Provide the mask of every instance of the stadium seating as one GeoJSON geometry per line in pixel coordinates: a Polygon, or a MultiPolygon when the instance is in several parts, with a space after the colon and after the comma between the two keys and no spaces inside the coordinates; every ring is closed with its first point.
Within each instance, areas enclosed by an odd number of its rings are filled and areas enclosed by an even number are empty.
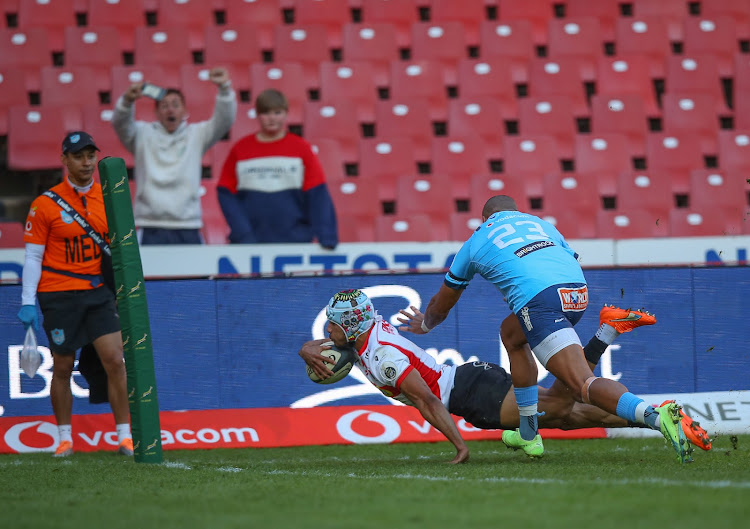
{"type": "Polygon", "coordinates": [[[739,50],[736,27],[733,17],[724,15],[709,17],[686,17],[683,22],[684,26],[684,53],[690,55],[709,54],[717,59],[718,73],[723,77],[730,77],[733,73],[733,60],[735,52],[739,50]]]}
{"type": "Polygon", "coordinates": [[[647,136],[646,147],[647,168],[650,172],[655,173],[669,174],[673,179],[673,186],[677,182],[686,178],[693,169],[706,167],[702,153],[700,139],[688,132],[678,135],[673,135],[662,133],[655,133],[647,136]]]}
{"type": "Polygon", "coordinates": [[[576,117],[570,98],[564,95],[550,96],[522,98],[519,102],[519,130],[521,134],[544,134],[552,136],[557,140],[558,148],[561,157],[568,159],[573,157],[574,139],[577,132],[576,123],[576,117]]]}
{"type": "Polygon", "coordinates": [[[361,0],[362,17],[364,24],[383,23],[387,23],[392,25],[395,31],[396,39],[399,48],[408,48],[411,44],[411,25],[419,21],[419,12],[416,0],[400,0],[395,2],[388,0],[361,0]]]}
{"type": "Polygon", "coordinates": [[[452,179],[445,174],[435,174],[431,175],[406,175],[398,177],[396,181],[396,212],[400,215],[414,215],[425,214],[434,219],[445,217],[452,212],[456,211],[455,201],[452,192],[452,179]]]}
{"type": "Polygon", "coordinates": [[[319,138],[311,143],[312,150],[316,155],[323,169],[324,174],[329,185],[335,185],[348,179],[345,175],[345,168],[339,142],[333,139],[319,138]]]}
{"type": "Polygon", "coordinates": [[[694,207],[671,210],[669,219],[670,229],[670,235],[674,237],[741,235],[743,230],[743,214],[711,206],[708,207],[694,207]]]}
{"type": "Polygon", "coordinates": [[[65,68],[82,66],[92,68],[97,89],[102,92],[107,92],[111,90],[111,82],[110,67],[123,63],[118,36],[114,28],[102,26],[97,28],[79,27],[69,27],[65,29],[64,37],[65,47],[65,68]]]}
{"type": "Polygon", "coordinates": [[[637,17],[623,17],[616,20],[615,27],[615,42],[617,55],[635,58],[645,61],[648,65],[649,76],[657,78],[663,78],[665,71],[665,59],[671,52],[671,45],[666,21],[659,16],[639,16],[637,17]]]}
{"type": "Polygon", "coordinates": [[[374,79],[370,74],[371,70],[368,63],[351,61],[339,62],[331,62],[325,61],[320,64],[320,101],[334,103],[345,98],[354,104],[356,112],[354,117],[356,121],[370,123],[374,121],[374,109],[378,94],[374,79]]]}
{"type": "Polygon", "coordinates": [[[428,104],[425,100],[418,98],[396,98],[389,100],[380,100],[376,102],[375,112],[376,118],[376,137],[383,138],[408,137],[413,143],[415,158],[419,161],[428,161],[432,136],[432,127],[428,104]]]}
{"type": "Polygon", "coordinates": [[[234,88],[242,90],[250,90],[249,64],[262,60],[262,53],[260,41],[258,35],[257,26],[246,24],[245,25],[217,26],[209,26],[205,28],[204,65],[208,67],[222,66],[230,69],[230,73],[234,88]]]}
{"type": "Polygon", "coordinates": [[[552,202],[547,206],[545,201],[545,207],[541,210],[531,212],[535,215],[550,223],[567,239],[596,238],[597,231],[597,227],[595,218],[591,211],[582,211],[570,208],[564,204],[552,202]]]}
{"type": "Polygon", "coordinates": [[[425,241],[443,241],[448,240],[449,232],[448,222],[444,219],[434,219],[425,214],[405,215],[384,215],[376,218],[375,227],[375,241],[380,242],[402,242],[425,241]]]}
{"type": "Polygon", "coordinates": [[[632,9],[634,17],[649,16],[656,16],[661,18],[667,23],[669,38],[673,41],[683,41],[683,20],[688,14],[688,3],[684,0],[660,0],[657,2],[650,0],[632,0],[632,9]]]}
{"type": "Polygon", "coordinates": [[[205,45],[205,27],[211,25],[214,21],[212,3],[204,0],[156,0],[157,25],[161,28],[170,28],[177,27],[187,29],[190,50],[202,50],[205,45]]]}
{"type": "Polygon", "coordinates": [[[596,187],[584,184],[573,173],[553,174],[545,176],[545,183],[544,194],[541,211],[534,213],[546,220],[554,219],[553,225],[567,238],[596,238],[596,223],[594,213],[599,210],[600,199],[596,187]]]}
{"type": "Polygon", "coordinates": [[[111,121],[113,112],[110,108],[103,108],[95,106],[84,106],[82,109],[82,129],[89,133],[94,139],[100,150],[100,157],[109,156],[118,157],[123,159],[127,167],[132,168],[134,165],[133,155],[123,147],[113,128],[111,121]]]}
{"type": "Polygon", "coordinates": [[[599,0],[595,2],[588,0],[567,0],[565,3],[566,9],[565,13],[567,17],[595,17],[599,22],[603,41],[607,42],[611,42],[615,40],[615,26],[620,14],[619,9],[620,0],[599,0]]]}
{"type": "Polygon", "coordinates": [[[92,28],[107,27],[114,28],[117,33],[120,50],[125,51],[133,51],[135,44],[135,28],[146,24],[145,8],[143,0],[88,0],[87,13],[88,26],[92,28]]]}
{"type": "Polygon", "coordinates": [[[65,131],[72,130],[80,130],[82,123],[80,108],[70,105],[62,107],[56,106],[47,106],[43,107],[24,105],[10,107],[8,125],[13,134],[8,134],[8,168],[17,170],[60,169],[61,138],[65,131]]]}
{"type": "Polygon", "coordinates": [[[697,208],[715,208],[741,215],[744,209],[749,205],[746,191],[747,183],[741,174],[711,169],[696,169],[690,173],[690,206],[697,208]]]}
{"type": "Polygon", "coordinates": [[[320,25],[326,29],[328,45],[332,48],[342,48],[342,26],[347,23],[352,21],[348,0],[318,0],[314,2],[307,0],[293,0],[293,6],[295,23],[305,25],[311,24],[320,25]]]}
{"type": "Polygon", "coordinates": [[[582,63],[575,57],[559,57],[555,59],[539,58],[531,60],[529,68],[529,97],[567,96],[571,101],[571,107],[575,115],[585,115],[588,111],[583,79],[586,68],[582,68],[582,63]]]}
{"type": "Polygon", "coordinates": [[[515,20],[505,20],[499,21],[483,21],[480,26],[480,55],[483,60],[494,58],[501,59],[508,67],[513,83],[526,83],[528,79],[528,64],[534,56],[534,46],[532,26],[528,20],[521,19],[515,20]]]}
{"type": "Polygon", "coordinates": [[[477,213],[469,212],[455,212],[450,215],[450,227],[449,240],[462,242],[468,239],[476,228],[481,224],[481,212],[477,213]]]}
{"type": "Polygon", "coordinates": [[[204,239],[207,244],[228,244],[228,238],[230,230],[219,204],[216,183],[215,179],[207,179],[202,181],[201,190],[202,194],[201,199],[202,217],[204,226],[201,231],[204,239]]]}
{"type": "Polygon", "coordinates": [[[620,239],[666,237],[670,235],[669,218],[660,217],[646,210],[631,209],[622,211],[608,210],[601,210],[597,212],[596,220],[597,224],[597,237],[605,239],[620,239]]]}
{"type": "Polygon", "coordinates": [[[497,104],[496,100],[488,96],[472,97],[468,96],[449,100],[447,128],[449,135],[458,136],[479,135],[485,144],[487,156],[493,159],[500,159],[502,155],[502,139],[504,135],[504,128],[503,121],[505,117],[497,104]]]}
{"type": "Polygon", "coordinates": [[[354,104],[344,99],[334,102],[323,103],[316,101],[309,101],[304,104],[304,137],[312,143],[321,138],[333,139],[338,142],[341,150],[341,156],[344,162],[356,163],[358,154],[358,144],[361,133],[358,122],[351,117],[355,115],[354,104]]]}
{"type": "MultiPolygon", "coordinates": [[[[617,174],[623,171],[627,171],[633,168],[632,154],[628,149],[629,143],[627,137],[621,134],[614,133],[580,134],[575,137],[575,171],[584,174],[593,174],[600,173],[604,175],[610,172],[617,174]]],[[[603,177],[598,187],[604,196],[611,194],[612,189],[606,189],[604,185],[606,181],[603,177]]]]}
{"type": "Polygon", "coordinates": [[[528,194],[521,179],[511,174],[474,174],[471,179],[469,201],[470,211],[479,216],[484,205],[489,198],[498,195],[506,195],[514,198],[520,210],[529,210],[528,194]]]}
{"type": "Polygon", "coordinates": [[[348,61],[367,62],[371,68],[371,75],[376,86],[383,87],[389,85],[390,75],[390,62],[398,60],[399,54],[395,28],[389,23],[366,23],[364,24],[346,24],[343,28],[343,60],[348,61]]]}
{"type": "Polygon", "coordinates": [[[548,22],[548,55],[550,59],[573,56],[582,60],[584,78],[589,79],[594,77],[597,59],[604,51],[604,47],[601,26],[597,18],[589,16],[568,16],[563,19],[553,19],[548,22]]]}
{"type": "Polygon", "coordinates": [[[8,132],[8,111],[12,106],[29,104],[29,100],[25,85],[25,75],[21,70],[9,67],[0,67],[0,136],[5,136],[8,132]]]}
{"type": "Polygon", "coordinates": [[[666,219],[669,211],[674,203],[674,194],[671,179],[668,175],[662,173],[643,171],[624,171],[618,176],[617,183],[616,200],[617,210],[622,212],[643,210],[648,211],[657,218],[666,219]]]}
{"type": "Polygon", "coordinates": [[[750,172],[750,129],[741,129],[743,130],[725,131],[720,131],[718,137],[718,162],[719,168],[729,172],[739,171],[750,172]]]}
{"type": "Polygon", "coordinates": [[[555,0],[526,0],[522,1],[514,0],[497,0],[499,19],[503,21],[510,20],[527,20],[531,23],[533,42],[538,45],[542,45],[546,43],[548,21],[554,17],[554,4],[558,2],[555,0]]]}
{"type": "Polygon", "coordinates": [[[411,60],[416,61],[427,61],[439,64],[443,75],[443,84],[451,86],[456,85],[457,81],[456,63],[461,59],[468,57],[467,44],[463,26],[459,22],[451,21],[437,23],[431,22],[420,22],[412,25],[411,46],[411,60]]]}
{"type": "Polygon", "coordinates": [[[591,129],[593,134],[603,134],[612,133],[621,134],[627,137],[629,144],[628,150],[632,153],[641,155],[645,153],[645,139],[648,129],[648,122],[643,100],[638,94],[624,94],[618,95],[612,94],[610,95],[594,95],[591,99],[591,129]]]}
{"type": "Polygon", "coordinates": [[[218,90],[215,84],[210,81],[209,74],[210,70],[208,66],[204,65],[199,65],[187,64],[180,67],[180,85],[185,96],[185,100],[189,113],[190,120],[194,122],[210,119],[212,115],[218,90]]]}
{"type": "MultiPolygon", "coordinates": [[[[328,183],[328,187],[340,219],[347,219],[347,224],[355,224],[363,217],[370,220],[369,225],[369,231],[373,232],[374,224],[373,219],[382,214],[382,207],[378,197],[377,182],[356,177],[348,177],[344,179],[328,183]]],[[[368,240],[374,240],[372,232],[368,240]]]]}
{"type": "Polygon", "coordinates": [[[311,24],[296,24],[294,25],[280,25],[275,27],[273,44],[274,56],[274,61],[281,62],[295,62],[302,66],[304,77],[304,87],[308,89],[318,89],[320,83],[318,75],[319,63],[332,59],[327,37],[326,29],[323,25],[311,24]]]}
{"type": "Polygon", "coordinates": [[[62,0],[48,1],[27,0],[19,2],[18,19],[18,29],[25,30],[32,28],[39,29],[43,28],[46,33],[49,44],[50,50],[59,52],[64,50],[64,32],[66,27],[76,26],[76,0],[62,0]]]}
{"type": "Polygon", "coordinates": [[[24,30],[5,28],[0,28],[0,68],[11,68],[21,70],[24,74],[26,89],[30,91],[39,91],[41,85],[40,68],[53,65],[52,56],[48,41],[47,32],[42,28],[31,28],[24,30]]]}
{"type": "Polygon", "coordinates": [[[599,58],[596,77],[597,94],[618,96],[626,94],[635,94],[642,98],[647,116],[656,116],[660,114],[660,110],[648,60],[644,57],[636,54],[622,54],[614,57],[604,56],[599,58]]]}
{"type": "Polygon", "coordinates": [[[24,248],[24,225],[22,222],[12,221],[0,221],[0,248],[4,249],[13,248],[24,248]]]}
{"type": "Polygon", "coordinates": [[[258,0],[251,2],[244,0],[224,0],[226,19],[227,24],[233,26],[251,24],[257,28],[258,38],[262,49],[273,49],[273,32],[275,27],[283,24],[283,14],[281,5],[279,0],[258,0]]]}
{"type": "Polygon", "coordinates": [[[507,62],[503,58],[491,57],[486,59],[461,59],[458,63],[457,70],[458,74],[457,85],[459,97],[464,99],[480,97],[486,99],[493,98],[498,111],[503,117],[510,118],[517,116],[518,108],[518,100],[516,96],[514,83],[507,62]]]}
{"type": "Polygon", "coordinates": [[[694,55],[674,55],[667,58],[666,66],[665,87],[667,93],[682,94],[693,94],[704,93],[713,96],[717,102],[717,112],[728,112],[724,96],[716,57],[709,54],[696,54],[694,55]]]}
{"type": "Polygon", "coordinates": [[[455,21],[462,25],[467,44],[471,46],[479,46],[479,27],[482,21],[485,20],[485,5],[489,5],[483,0],[464,0],[460,2],[453,0],[431,0],[429,3],[431,21],[437,23],[451,22],[455,21]]]}
{"type": "Polygon", "coordinates": [[[434,61],[409,61],[407,62],[392,62],[391,67],[391,99],[412,100],[421,100],[427,102],[431,119],[435,121],[445,121],[447,117],[447,92],[443,89],[444,81],[442,69],[439,63],[434,61]]]}
{"type": "Polygon", "coordinates": [[[709,1],[705,1],[701,3],[701,15],[705,17],[713,17],[725,15],[730,17],[734,20],[737,38],[746,39],[750,34],[750,3],[740,0],[713,0],[709,1]]]}
{"type": "Polygon", "coordinates": [[[189,33],[187,29],[180,26],[164,28],[145,27],[141,26],[135,29],[135,42],[134,55],[137,66],[150,65],[170,66],[177,68],[184,64],[193,64],[189,38],[189,33]]]}
{"type": "Polygon", "coordinates": [[[392,201],[396,199],[395,183],[399,176],[416,174],[417,166],[413,142],[409,137],[388,136],[381,138],[362,138],[359,143],[359,179],[378,182],[377,195],[381,200],[392,201]]]}
{"type": "Polygon", "coordinates": [[[433,175],[448,176],[452,184],[451,195],[457,198],[468,198],[471,178],[474,174],[486,174],[490,169],[487,148],[482,139],[476,133],[463,136],[453,135],[433,138],[430,156],[433,175]]]}
{"type": "Polygon", "coordinates": [[[503,140],[504,166],[504,173],[511,178],[522,180],[527,195],[531,197],[543,197],[544,177],[550,174],[556,174],[561,170],[560,157],[556,140],[553,136],[523,134],[515,136],[506,136],[503,140]]]}
{"type": "MultiPolygon", "coordinates": [[[[112,108],[122,95],[133,83],[150,82],[168,88],[180,88],[181,81],[178,68],[162,68],[157,65],[146,65],[142,66],[115,66],[111,68],[111,102],[112,108]]],[[[135,102],[135,117],[139,120],[150,121],[154,119],[154,101],[144,96],[135,102]]]]}
{"type": "Polygon", "coordinates": [[[82,66],[60,68],[56,67],[45,67],[41,69],[41,101],[43,105],[76,105],[82,107],[88,105],[99,105],[99,98],[94,69],[82,66]]]}
{"type": "Polygon", "coordinates": [[[716,138],[719,130],[720,120],[716,113],[718,103],[712,95],[699,93],[692,95],[667,93],[662,96],[663,118],[663,124],[662,128],[665,133],[676,135],[689,130],[701,139],[701,152],[708,154],[716,154],[717,145],[716,138]]]}

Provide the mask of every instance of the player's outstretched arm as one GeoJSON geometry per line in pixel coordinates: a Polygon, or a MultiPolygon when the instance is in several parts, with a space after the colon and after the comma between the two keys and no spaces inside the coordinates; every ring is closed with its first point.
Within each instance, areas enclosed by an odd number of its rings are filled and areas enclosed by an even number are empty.
{"type": "Polygon", "coordinates": [[[430,390],[418,371],[412,370],[403,381],[400,387],[401,392],[405,394],[427,421],[441,432],[455,446],[457,453],[455,457],[450,463],[454,464],[463,463],[469,460],[469,451],[454,422],[444,405],[430,390]]]}
{"type": "Polygon", "coordinates": [[[325,379],[335,374],[326,365],[326,363],[334,364],[336,362],[320,353],[331,348],[329,345],[322,345],[330,340],[326,339],[318,339],[305,342],[300,349],[298,354],[311,368],[320,379],[325,379]]]}

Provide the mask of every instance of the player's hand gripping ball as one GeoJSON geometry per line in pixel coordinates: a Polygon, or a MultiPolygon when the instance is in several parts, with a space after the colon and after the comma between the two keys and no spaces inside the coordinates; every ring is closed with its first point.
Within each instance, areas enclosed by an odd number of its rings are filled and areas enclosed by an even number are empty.
{"type": "Polygon", "coordinates": [[[327,364],[325,365],[335,373],[327,379],[320,379],[316,373],[312,370],[310,366],[306,366],[307,376],[314,382],[321,384],[329,384],[337,382],[346,377],[356,362],[357,360],[357,355],[353,348],[348,347],[343,349],[339,349],[331,342],[327,342],[323,345],[328,345],[332,348],[321,352],[322,355],[330,358],[335,361],[335,364],[327,364]]]}

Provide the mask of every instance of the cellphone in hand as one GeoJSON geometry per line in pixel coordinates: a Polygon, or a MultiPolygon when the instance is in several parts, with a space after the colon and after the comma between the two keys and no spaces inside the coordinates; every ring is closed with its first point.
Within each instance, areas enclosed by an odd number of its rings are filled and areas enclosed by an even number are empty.
{"type": "Polygon", "coordinates": [[[150,83],[146,82],[141,86],[141,91],[142,95],[146,96],[153,99],[157,101],[161,100],[166,94],[166,89],[150,83]]]}

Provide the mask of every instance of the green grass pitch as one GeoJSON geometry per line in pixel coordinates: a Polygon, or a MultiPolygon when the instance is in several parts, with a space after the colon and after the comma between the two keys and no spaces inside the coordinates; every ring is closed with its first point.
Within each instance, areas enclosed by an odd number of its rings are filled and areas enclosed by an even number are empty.
{"type": "Polygon", "coordinates": [[[0,500],[4,528],[107,528],[349,528],[447,528],[456,529],[503,527],[669,528],[746,527],[750,509],[750,435],[717,438],[712,452],[695,451],[693,464],[680,465],[662,439],[547,440],[545,458],[534,461],[493,441],[470,442],[471,462],[457,467],[444,463],[454,456],[451,444],[445,443],[192,451],[166,451],[161,465],[138,464],[111,453],[78,453],[61,461],[48,454],[0,455],[0,500]]]}

